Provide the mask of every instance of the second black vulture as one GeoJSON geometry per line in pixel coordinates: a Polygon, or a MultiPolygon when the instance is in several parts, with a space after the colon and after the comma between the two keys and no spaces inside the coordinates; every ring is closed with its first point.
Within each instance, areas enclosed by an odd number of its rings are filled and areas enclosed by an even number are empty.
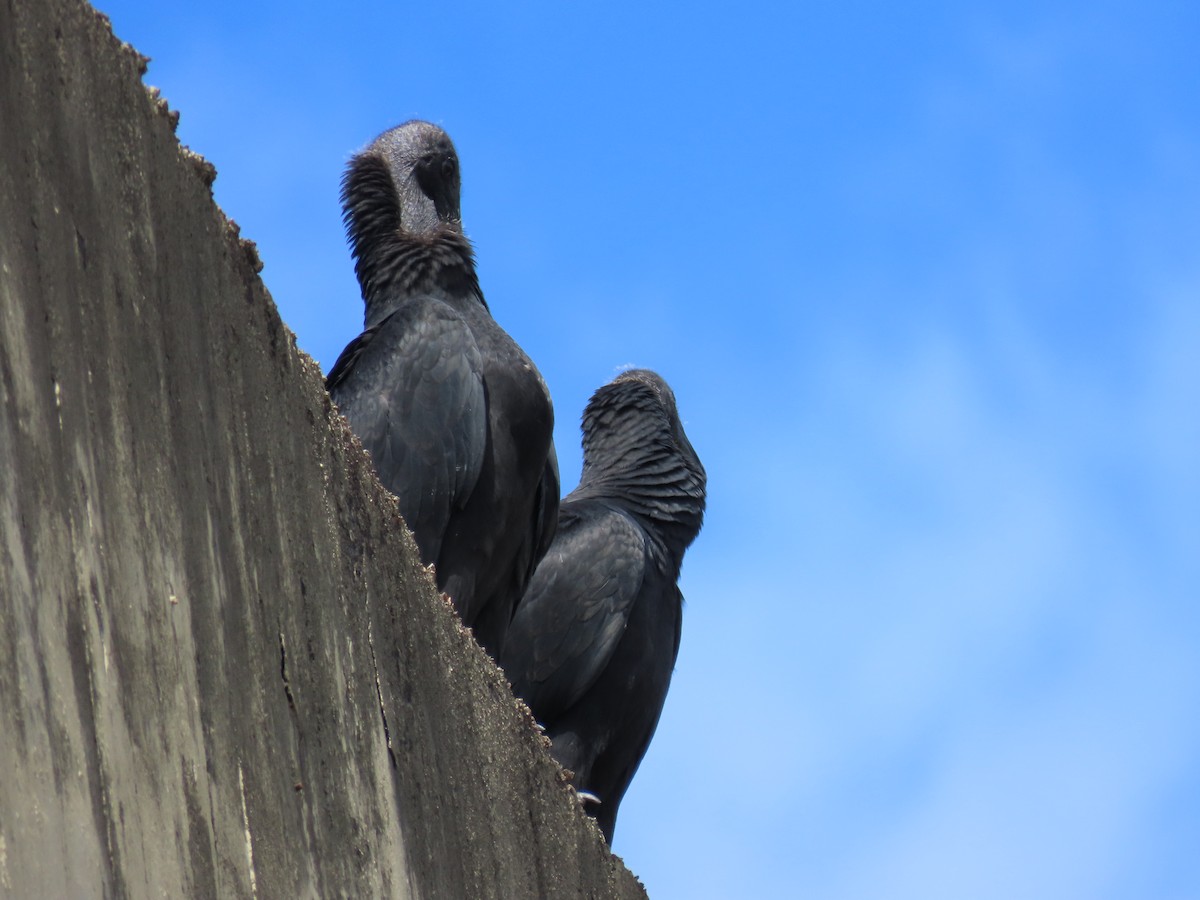
{"type": "Polygon", "coordinates": [[[365,330],[345,348],[327,377],[327,389],[371,456],[382,483],[398,497],[402,514],[414,534],[423,562],[435,565],[437,582],[481,644],[498,659],[515,604],[553,536],[559,499],[558,469],[552,441],[553,413],[547,386],[530,359],[492,317],[477,280],[472,247],[461,226],[459,159],[447,133],[426,121],[410,121],[386,132],[350,161],[342,186],[344,217],[365,307],[365,330]]]}
{"type": "Polygon", "coordinates": [[[501,662],[518,696],[524,698],[552,741],[552,755],[573,774],[573,785],[600,801],[589,807],[610,845],[620,802],[650,742],[662,709],[679,648],[683,600],[677,585],[684,553],[701,529],[706,499],[706,472],[682,428],[673,393],[661,376],[646,370],[630,370],[595,392],[583,415],[583,469],[578,487],[561,502],[557,533],[519,605],[501,662]]]}

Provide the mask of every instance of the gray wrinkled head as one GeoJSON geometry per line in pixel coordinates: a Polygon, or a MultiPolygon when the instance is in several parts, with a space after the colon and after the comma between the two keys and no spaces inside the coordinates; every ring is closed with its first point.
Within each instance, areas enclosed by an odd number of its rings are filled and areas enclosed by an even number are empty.
{"type": "Polygon", "coordinates": [[[438,126],[419,120],[412,120],[387,131],[375,139],[361,155],[377,157],[385,163],[391,176],[399,200],[400,228],[415,235],[429,234],[445,227],[461,232],[460,194],[461,186],[458,158],[450,137],[438,126]]]}
{"type": "Polygon", "coordinates": [[[625,392],[641,389],[650,391],[658,404],[662,407],[663,415],[674,423],[679,423],[677,407],[673,391],[662,377],[652,370],[644,369],[629,369],[620,374],[610,382],[610,387],[626,385],[625,392]]]}
{"type": "Polygon", "coordinates": [[[653,397],[655,403],[640,405],[651,414],[656,403],[660,411],[661,420],[668,429],[678,451],[698,477],[702,483],[704,479],[704,469],[686,435],[677,407],[674,392],[662,377],[649,369],[631,369],[622,373],[613,380],[608,387],[622,386],[622,392],[634,399],[639,392],[653,397]]]}
{"type": "Polygon", "coordinates": [[[706,473],[682,426],[672,389],[658,374],[646,369],[633,369],[620,374],[593,394],[582,417],[584,466],[579,489],[589,496],[605,496],[620,499],[629,509],[658,523],[681,554],[700,529],[705,506],[706,473]]]}
{"type": "Polygon", "coordinates": [[[395,299],[419,290],[436,289],[475,297],[483,304],[475,274],[472,248],[462,229],[460,214],[460,178],[457,154],[448,135],[440,128],[428,122],[412,120],[385,132],[349,161],[342,183],[343,216],[367,310],[367,324],[388,312],[395,299]]]}

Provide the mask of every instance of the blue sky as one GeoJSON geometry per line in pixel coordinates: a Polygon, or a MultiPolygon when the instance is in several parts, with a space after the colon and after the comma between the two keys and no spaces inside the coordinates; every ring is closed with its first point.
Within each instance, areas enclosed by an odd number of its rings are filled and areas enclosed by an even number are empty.
{"type": "Polygon", "coordinates": [[[417,116],[447,128],[462,157],[464,218],[492,312],[538,363],[555,397],[564,486],[579,476],[578,418],[590,392],[629,363],[656,369],[673,384],[689,434],[709,472],[708,523],[684,564],[685,622],[681,655],[658,734],[622,808],[614,846],[658,900],[669,898],[1125,898],[1200,899],[1200,85],[1200,6],[1190,3],[830,3],[646,8],[643,4],[356,4],[350,12],[281,3],[149,4],[110,0],[115,33],[154,58],[147,77],[181,113],[180,138],[217,165],[216,198],[261,250],[264,279],[301,346],[327,369],[361,325],[361,305],[340,222],[337,185],[346,160],[383,129],[417,116]]]}

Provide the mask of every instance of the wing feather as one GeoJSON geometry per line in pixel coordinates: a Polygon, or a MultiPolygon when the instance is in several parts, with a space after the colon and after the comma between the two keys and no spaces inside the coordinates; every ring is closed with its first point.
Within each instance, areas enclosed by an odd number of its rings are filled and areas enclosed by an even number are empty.
{"type": "Polygon", "coordinates": [[[452,512],[463,507],[472,493],[482,468],[487,444],[487,412],[480,351],[466,323],[454,310],[435,300],[409,303],[364,332],[345,349],[326,380],[330,393],[369,453],[383,484],[398,497],[402,513],[415,535],[424,562],[436,561],[452,512]]]}
{"type": "Polygon", "coordinates": [[[641,528],[628,515],[603,505],[581,515],[567,508],[560,517],[555,541],[535,572],[513,622],[507,644],[513,651],[504,657],[504,668],[514,680],[514,689],[547,721],[579,700],[608,664],[640,593],[647,567],[647,540],[641,528]]]}

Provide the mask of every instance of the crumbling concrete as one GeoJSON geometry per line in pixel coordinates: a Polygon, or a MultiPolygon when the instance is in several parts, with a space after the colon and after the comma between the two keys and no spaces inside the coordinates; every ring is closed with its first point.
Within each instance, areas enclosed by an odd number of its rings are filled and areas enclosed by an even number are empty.
{"type": "Polygon", "coordinates": [[[0,895],[18,897],[641,897],[644,892],[575,806],[522,706],[434,589],[394,506],[324,392],[318,366],[299,351],[257,276],[258,256],[211,200],[212,167],[178,146],[167,106],[141,86],[142,59],[112,36],[106,20],[78,0],[0,0],[0,895]]]}

